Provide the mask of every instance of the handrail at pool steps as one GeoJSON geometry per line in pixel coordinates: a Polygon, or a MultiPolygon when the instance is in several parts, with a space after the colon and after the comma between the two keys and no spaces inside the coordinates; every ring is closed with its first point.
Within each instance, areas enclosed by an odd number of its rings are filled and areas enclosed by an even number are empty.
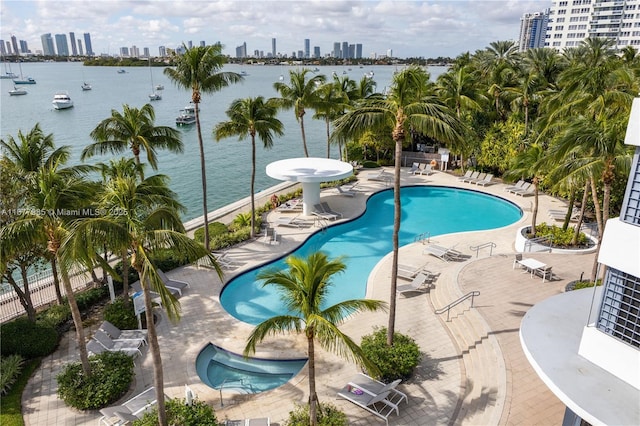
{"type": "Polygon", "coordinates": [[[481,249],[489,247],[490,248],[490,252],[489,256],[492,256],[492,249],[498,246],[495,243],[491,242],[486,242],[488,243],[484,243],[477,246],[470,246],[470,250],[476,252],[476,258],[477,258],[481,249]]]}
{"type": "Polygon", "coordinates": [[[532,238],[525,241],[524,250],[526,252],[531,252],[534,244],[545,242],[543,250],[536,250],[539,251],[547,251],[552,252],[553,244],[553,235],[548,235],[550,236],[532,238]],[[548,241],[548,247],[546,242],[548,241]]]}
{"type": "Polygon", "coordinates": [[[430,241],[430,232],[425,232],[420,234],[419,234],[414,237],[414,242],[421,242],[422,244],[429,243],[430,241]]]}
{"type": "Polygon", "coordinates": [[[447,322],[451,321],[450,320],[450,309],[461,303],[463,301],[471,297],[471,303],[470,307],[473,307],[474,297],[480,295],[480,291],[472,291],[463,296],[459,298],[455,301],[449,304],[442,308],[435,311],[434,313],[439,315],[447,311],[447,322]]]}

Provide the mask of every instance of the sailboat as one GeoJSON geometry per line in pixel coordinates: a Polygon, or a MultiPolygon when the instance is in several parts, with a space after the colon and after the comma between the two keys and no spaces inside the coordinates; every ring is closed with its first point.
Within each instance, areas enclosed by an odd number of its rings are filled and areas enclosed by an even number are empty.
{"type": "Polygon", "coordinates": [[[4,68],[5,72],[4,73],[0,75],[0,79],[14,79],[18,77],[16,74],[11,71],[11,67],[10,62],[4,62],[4,68]]]}
{"type": "Polygon", "coordinates": [[[149,95],[149,99],[150,101],[161,100],[162,96],[158,93],[155,90],[154,92],[155,88],[153,83],[153,79],[152,70],[150,58],[148,59],[149,63],[149,66],[151,82],[152,93],[150,94],[149,95]]]}
{"type": "Polygon", "coordinates": [[[36,84],[36,80],[31,77],[24,78],[22,73],[21,62],[17,62],[19,63],[20,73],[20,79],[13,79],[14,84],[36,84]]]}

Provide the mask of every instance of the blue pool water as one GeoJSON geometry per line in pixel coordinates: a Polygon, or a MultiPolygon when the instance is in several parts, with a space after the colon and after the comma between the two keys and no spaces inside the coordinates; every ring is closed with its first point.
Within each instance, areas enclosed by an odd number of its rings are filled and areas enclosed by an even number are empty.
{"type": "Polygon", "coordinates": [[[196,362],[196,370],[201,380],[209,386],[215,389],[233,390],[243,393],[258,393],[278,387],[287,382],[297,374],[307,362],[306,358],[299,359],[279,360],[256,358],[245,358],[241,355],[231,352],[210,343],[199,353],[196,362]]]}
{"type": "MultiPolygon", "coordinates": [[[[393,190],[386,190],[370,196],[364,214],[352,221],[330,227],[325,231],[314,234],[292,254],[305,257],[316,251],[324,251],[330,258],[345,256],[346,271],[333,279],[334,286],[327,297],[327,306],[346,300],[365,297],[367,279],[373,267],[392,250],[393,217],[394,213],[393,190]]],[[[401,188],[402,218],[399,239],[400,246],[412,243],[416,235],[428,232],[432,236],[458,232],[492,229],[505,226],[515,222],[521,218],[523,212],[515,205],[500,198],[469,190],[441,187],[414,186],[401,188]]],[[[222,306],[234,317],[247,323],[255,325],[273,316],[287,313],[274,286],[263,287],[262,282],[256,280],[257,274],[264,268],[282,269],[286,267],[283,258],[235,277],[225,286],[220,297],[222,306]]]]}

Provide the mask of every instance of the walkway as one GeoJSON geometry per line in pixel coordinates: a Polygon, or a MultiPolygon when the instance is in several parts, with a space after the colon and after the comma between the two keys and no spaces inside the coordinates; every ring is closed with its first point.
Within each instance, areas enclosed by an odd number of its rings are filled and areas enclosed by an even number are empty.
{"type": "MultiPolygon", "coordinates": [[[[529,222],[530,199],[504,194],[502,183],[484,188],[472,188],[502,196],[521,205],[526,214],[518,223],[498,230],[449,235],[436,238],[440,245],[456,245],[457,249],[470,254],[469,246],[491,241],[497,244],[491,257],[486,250],[466,261],[446,263],[422,253],[424,245],[416,243],[401,248],[401,262],[419,265],[428,262],[428,268],[442,273],[431,293],[398,298],[396,330],[414,337],[425,353],[415,376],[400,387],[409,397],[409,403],[401,406],[401,417],[390,416],[390,425],[455,424],[512,425],[561,423],[564,407],[545,387],[524,358],[517,334],[520,318],[532,304],[562,290],[567,282],[590,270],[594,256],[536,254],[532,256],[552,265],[559,279],[548,284],[512,268],[514,231],[529,222]],[[446,323],[446,316],[437,316],[432,312],[471,290],[481,290],[474,310],[465,302],[452,312],[452,320],[446,323]]],[[[189,266],[170,272],[170,276],[190,282],[191,286],[181,298],[182,320],[174,325],[163,317],[158,325],[159,339],[162,352],[166,395],[183,398],[185,384],[190,385],[201,399],[213,405],[220,419],[269,416],[274,424],[283,424],[295,402],[304,402],[307,398],[308,383],[305,367],[293,380],[277,389],[257,395],[239,395],[210,389],[199,381],[194,368],[195,357],[205,344],[212,342],[236,352],[242,352],[246,337],[253,327],[233,319],[221,308],[218,296],[223,284],[209,269],[189,266]]],[[[58,350],[43,361],[23,395],[23,407],[26,425],[96,425],[98,412],[80,413],[67,408],[57,399],[55,375],[67,361],[78,359],[72,334],[67,334],[58,350]]],[[[344,410],[353,425],[385,424],[382,420],[335,396],[346,379],[357,372],[356,366],[319,349],[317,353],[317,388],[320,399],[334,403],[344,410]]],[[[225,281],[246,269],[288,252],[301,243],[314,228],[280,228],[281,245],[265,245],[258,240],[232,248],[229,254],[239,262],[239,267],[226,273],[225,281]]],[[[262,357],[305,357],[306,343],[299,336],[279,337],[260,344],[256,355],[262,357]]],[[[382,312],[361,314],[347,320],[341,328],[356,341],[372,331],[372,326],[387,326],[387,315],[382,312]]],[[[376,267],[369,277],[367,297],[388,300],[391,256],[387,255],[376,267]]],[[[343,212],[347,218],[360,214],[365,208],[366,195],[349,198],[340,196],[334,188],[321,193],[334,209],[343,212]]],[[[470,187],[449,174],[439,173],[429,176],[412,176],[403,171],[403,184],[427,184],[470,187]]],[[[146,352],[136,362],[135,394],[152,385],[152,358],[146,352]]],[[[542,195],[538,218],[544,219],[548,208],[559,208],[562,202],[542,195]]],[[[358,185],[359,190],[368,193],[384,188],[384,183],[367,181],[365,170],[358,185]]],[[[271,213],[268,221],[273,222],[280,214],[271,213]]],[[[89,332],[97,325],[88,324],[89,332]]]]}

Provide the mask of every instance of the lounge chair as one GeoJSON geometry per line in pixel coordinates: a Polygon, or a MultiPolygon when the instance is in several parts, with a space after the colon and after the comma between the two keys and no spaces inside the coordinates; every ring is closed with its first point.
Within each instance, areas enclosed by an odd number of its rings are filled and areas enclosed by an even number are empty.
{"type": "Polygon", "coordinates": [[[419,171],[417,172],[421,175],[430,175],[434,173],[432,166],[429,164],[421,164],[421,167],[419,171]]]}
{"type": "Polygon", "coordinates": [[[416,277],[408,284],[400,285],[396,287],[396,292],[399,294],[411,293],[416,292],[425,292],[430,290],[432,281],[425,273],[421,272],[416,275],[416,277]]]}
{"type": "MultiPolygon", "coordinates": [[[[550,217],[551,218],[555,220],[561,221],[565,221],[568,211],[568,209],[562,210],[555,210],[551,209],[547,211],[550,217]]],[[[573,208],[569,220],[574,221],[578,220],[580,214],[580,210],[573,208]]]]}
{"type": "Polygon", "coordinates": [[[493,182],[493,174],[487,174],[484,179],[475,181],[472,183],[475,183],[477,185],[487,186],[488,185],[494,184],[496,182],[493,182]]]}
{"type": "MultiPolygon", "coordinates": [[[[142,287],[140,282],[139,280],[130,285],[130,288],[135,292],[142,292],[142,287]]],[[[178,289],[164,285],[175,298],[178,298],[181,294],[181,293],[178,289]]],[[[151,290],[151,295],[153,299],[153,301],[161,305],[161,301],[160,294],[156,292],[152,291],[151,290]]]]}
{"type": "Polygon", "coordinates": [[[329,213],[324,211],[324,207],[320,204],[314,204],[314,209],[311,213],[313,215],[326,220],[335,220],[339,217],[338,216],[337,214],[329,213]]]}
{"type": "Polygon", "coordinates": [[[458,176],[458,180],[462,182],[463,181],[466,179],[471,177],[474,172],[473,170],[467,170],[465,174],[463,176],[459,177],[458,176]]]}
{"type": "Polygon", "coordinates": [[[142,340],[143,344],[147,344],[147,331],[142,329],[130,330],[122,330],[117,327],[108,321],[104,320],[98,329],[100,329],[105,332],[114,340],[142,340]]]}
{"type": "Polygon", "coordinates": [[[470,184],[471,184],[475,183],[479,181],[483,181],[486,178],[487,174],[488,173],[481,173],[474,178],[473,177],[466,180],[464,181],[466,182],[470,184]]]}
{"type": "Polygon", "coordinates": [[[277,218],[275,222],[277,226],[292,227],[297,228],[301,228],[309,225],[307,222],[295,216],[296,217],[281,217],[277,218]]]}
{"type": "Polygon", "coordinates": [[[263,243],[269,245],[274,244],[278,244],[279,242],[279,236],[274,228],[268,227],[267,227],[265,231],[265,234],[262,240],[263,243]]]}
{"type": "Polygon", "coordinates": [[[389,390],[378,394],[373,394],[352,384],[347,384],[337,393],[338,397],[345,399],[357,405],[367,411],[385,420],[387,426],[389,424],[388,419],[389,415],[395,411],[399,416],[399,411],[397,405],[387,400],[391,393],[389,390]]]}
{"type": "Polygon", "coordinates": [[[394,181],[394,176],[393,174],[387,173],[385,169],[383,169],[378,173],[374,174],[370,173],[367,177],[367,180],[378,181],[388,184],[394,181]]]}
{"type": "Polygon", "coordinates": [[[398,277],[410,280],[414,279],[417,274],[423,271],[424,267],[425,266],[417,267],[410,265],[398,264],[398,272],[397,270],[398,277]]]}
{"type": "Polygon", "coordinates": [[[408,403],[408,399],[407,395],[397,390],[397,387],[401,382],[400,378],[388,384],[386,384],[371,377],[363,373],[359,373],[348,383],[366,391],[371,394],[380,394],[389,391],[392,393],[385,399],[398,406],[403,399],[408,403]]]}
{"type": "Polygon", "coordinates": [[[524,180],[520,180],[514,185],[505,187],[504,190],[510,192],[513,190],[518,190],[522,188],[522,186],[526,183],[524,180]]]}
{"type": "Polygon", "coordinates": [[[351,197],[355,197],[357,194],[357,192],[353,190],[353,186],[349,189],[344,188],[341,186],[336,186],[337,190],[340,195],[351,197]]]}
{"type": "Polygon", "coordinates": [[[114,341],[103,331],[99,329],[94,333],[93,339],[101,345],[108,351],[115,352],[122,352],[132,356],[139,355],[143,355],[139,349],[142,344],[141,340],[137,342],[132,340],[122,340],[114,341]]]}
{"type": "Polygon", "coordinates": [[[98,355],[108,350],[107,349],[95,340],[91,339],[86,343],[86,347],[88,352],[94,355],[98,355]]]}
{"type": "Polygon", "coordinates": [[[542,277],[542,281],[544,284],[545,280],[551,281],[553,279],[554,275],[552,271],[552,266],[551,266],[546,265],[548,266],[546,266],[542,268],[533,270],[534,274],[542,277]]]}
{"type": "Polygon", "coordinates": [[[300,213],[303,209],[303,204],[301,200],[297,199],[293,199],[288,201],[287,201],[276,208],[276,211],[283,213],[291,212],[300,213]]]}
{"type": "Polygon", "coordinates": [[[132,422],[140,418],[148,411],[150,411],[157,402],[156,392],[154,387],[150,387],[141,393],[128,400],[120,405],[104,408],[99,411],[103,415],[99,420],[99,424],[111,426],[130,424],[132,422]]]}
{"type": "Polygon", "coordinates": [[[516,194],[517,192],[526,191],[529,189],[532,184],[528,182],[524,181],[523,182],[520,186],[521,187],[514,187],[509,189],[505,189],[509,192],[516,194]]]}
{"type": "Polygon", "coordinates": [[[437,245],[432,244],[427,246],[423,251],[424,254],[429,254],[439,258],[447,262],[451,260],[463,260],[465,256],[460,252],[452,248],[448,248],[437,245]]]}
{"type": "Polygon", "coordinates": [[[343,217],[342,213],[332,210],[332,209],[327,202],[321,202],[320,205],[322,208],[324,212],[324,213],[336,215],[337,217],[341,218],[343,217]]]}
{"type": "Polygon", "coordinates": [[[172,279],[167,276],[161,269],[157,269],[158,274],[167,288],[176,289],[180,295],[182,295],[182,291],[186,288],[190,286],[188,282],[172,279]]]}
{"type": "Polygon", "coordinates": [[[224,424],[224,426],[270,426],[270,418],[257,418],[255,419],[233,420],[227,420],[224,424]]]}
{"type": "Polygon", "coordinates": [[[526,183],[521,189],[517,190],[510,191],[516,195],[525,196],[531,195],[531,196],[535,195],[535,190],[531,188],[536,188],[530,183],[526,183]]]}
{"type": "Polygon", "coordinates": [[[477,179],[480,173],[479,171],[475,171],[468,177],[466,177],[466,176],[461,179],[460,178],[461,182],[469,182],[472,180],[477,179]]]}
{"type": "Polygon", "coordinates": [[[420,164],[416,162],[415,161],[412,165],[412,166],[408,171],[408,173],[413,174],[415,174],[419,169],[420,164]]]}
{"type": "Polygon", "coordinates": [[[215,253],[212,253],[216,261],[216,262],[221,268],[226,269],[231,269],[237,267],[236,263],[227,252],[218,253],[214,252],[215,253]]]}

